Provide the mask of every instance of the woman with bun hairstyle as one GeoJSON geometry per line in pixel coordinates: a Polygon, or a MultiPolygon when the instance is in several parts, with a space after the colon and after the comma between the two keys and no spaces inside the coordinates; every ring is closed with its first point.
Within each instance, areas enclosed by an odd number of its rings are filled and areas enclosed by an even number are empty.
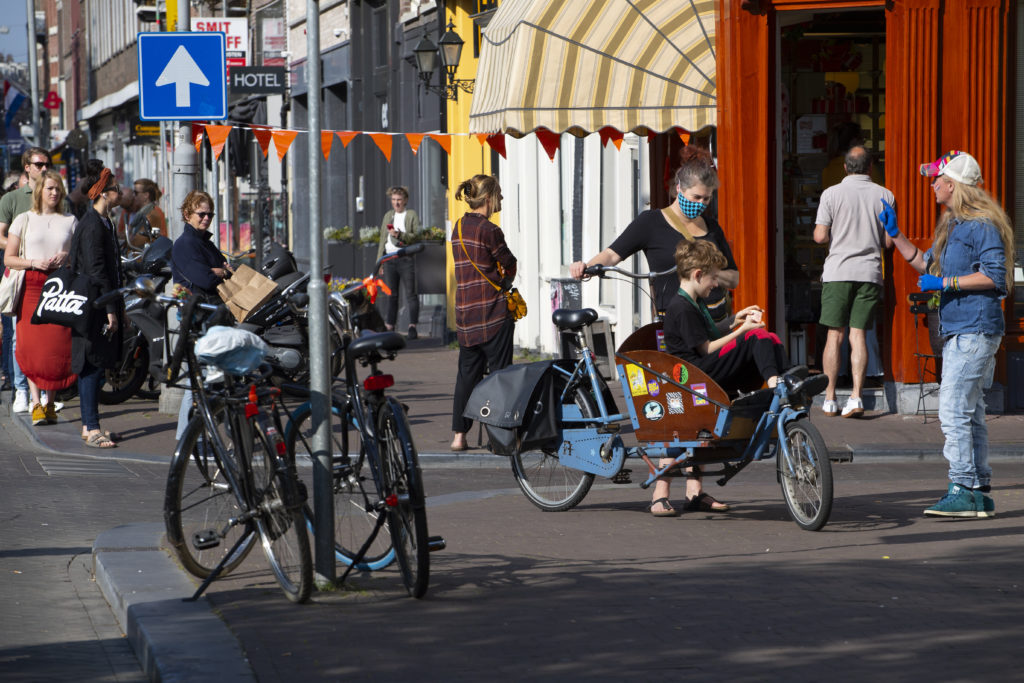
{"type": "Polygon", "coordinates": [[[514,322],[505,298],[491,283],[503,285],[512,281],[516,275],[517,261],[507,246],[502,230],[488,219],[501,209],[501,189],[495,177],[479,174],[460,184],[455,195],[457,200],[465,200],[470,208],[456,223],[451,239],[451,245],[456,283],[455,306],[456,329],[459,346],[459,365],[454,394],[452,451],[464,451],[468,448],[466,436],[473,422],[462,416],[470,395],[488,368],[492,372],[505,368],[512,363],[514,322]]]}

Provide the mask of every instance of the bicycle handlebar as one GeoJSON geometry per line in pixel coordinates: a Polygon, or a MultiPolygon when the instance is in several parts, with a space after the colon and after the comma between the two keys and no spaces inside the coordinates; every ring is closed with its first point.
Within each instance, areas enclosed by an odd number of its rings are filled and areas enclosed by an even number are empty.
{"type": "Polygon", "coordinates": [[[373,272],[375,276],[384,263],[393,259],[403,256],[411,256],[424,250],[425,246],[421,241],[401,248],[392,253],[384,255],[376,262],[373,272]]]}
{"type": "Polygon", "coordinates": [[[675,267],[659,272],[636,273],[625,270],[616,266],[607,266],[598,264],[584,268],[584,276],[590,276],[605,277],[609,273],[616,273],[634,279],[641,279],[654,280],[655,278],[671,274],[676,272],[675,267]]]}

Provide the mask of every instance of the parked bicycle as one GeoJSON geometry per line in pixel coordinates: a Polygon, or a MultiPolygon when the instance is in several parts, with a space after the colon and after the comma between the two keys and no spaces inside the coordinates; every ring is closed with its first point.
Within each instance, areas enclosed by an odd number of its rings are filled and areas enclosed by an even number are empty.
{"type": "Polygon", "coordinates": [[[167,384],[176,387],[184,361],[196,411],[178,444],[169,469],[164,504],[166,535],[186,570],[204,579],[191,600],[198,599],[212,581],[241,564],[258,539],[275,577],[288,599],[299,603],[308,600],[312,589],[312,563],[308,536],[302,513],[304,500],[293,461],[289,459],[276,406],[280,391],[265,384],[266,374],[258,375],[227,364],[229,358],[211,358],[211,364],[223,373],[217,382],[205,374],[193,348],[205,323],[224,315],[223,307],[200,303],[195,295],[186,301],[155,294],[151,280],[139,277],[133,288],[137,295],[162,305],[181,308],[181,321],[176,342],[167,371],[167,384]]]}

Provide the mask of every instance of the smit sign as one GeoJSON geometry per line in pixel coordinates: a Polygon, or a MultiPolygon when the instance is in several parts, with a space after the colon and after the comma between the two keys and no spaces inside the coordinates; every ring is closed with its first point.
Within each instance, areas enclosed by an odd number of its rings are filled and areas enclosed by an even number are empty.
{"type": "Polygon", "coordinates": [[[225,35],[221,33],[201,32],[138,33],[138,53],[140,108],[140,118],[144,120],[219,120],[227,117],[226,88],[225,35]]]}

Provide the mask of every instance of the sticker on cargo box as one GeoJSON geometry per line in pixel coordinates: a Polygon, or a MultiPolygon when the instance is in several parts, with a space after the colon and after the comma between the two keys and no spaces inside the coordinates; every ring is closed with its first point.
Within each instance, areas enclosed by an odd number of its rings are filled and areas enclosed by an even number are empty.
{"type": "Polygon", "coordinates": [[[639,396],[648,394],[646,379],[642,368],[636,365],[631,364],[626,367],[631,396],[639,396]]]}
{"type": "Polygon", "coordinates": [[[652,421],[660,421],[664,416],[664,409],[661,404],[655,401],[648,401],[643,407],[643,414],[646,419],[652,421]]]}
{"type": "Polygon", "coordinates": [[[693,396],[693,402],[694,406],[700,406],[709,405],[709,402],[705,398],[701,398],[701,396],[707,397],[708,393],[706,384],[702,383],[698,384],[693,384],[689,386],[695,393],[693,396]]]}
{"type": "Polygon", "coordinates": [[[666,393],[667,409],[669,414],[684,414],[685,412],[683,397],[681,393],[666,393]]]}

